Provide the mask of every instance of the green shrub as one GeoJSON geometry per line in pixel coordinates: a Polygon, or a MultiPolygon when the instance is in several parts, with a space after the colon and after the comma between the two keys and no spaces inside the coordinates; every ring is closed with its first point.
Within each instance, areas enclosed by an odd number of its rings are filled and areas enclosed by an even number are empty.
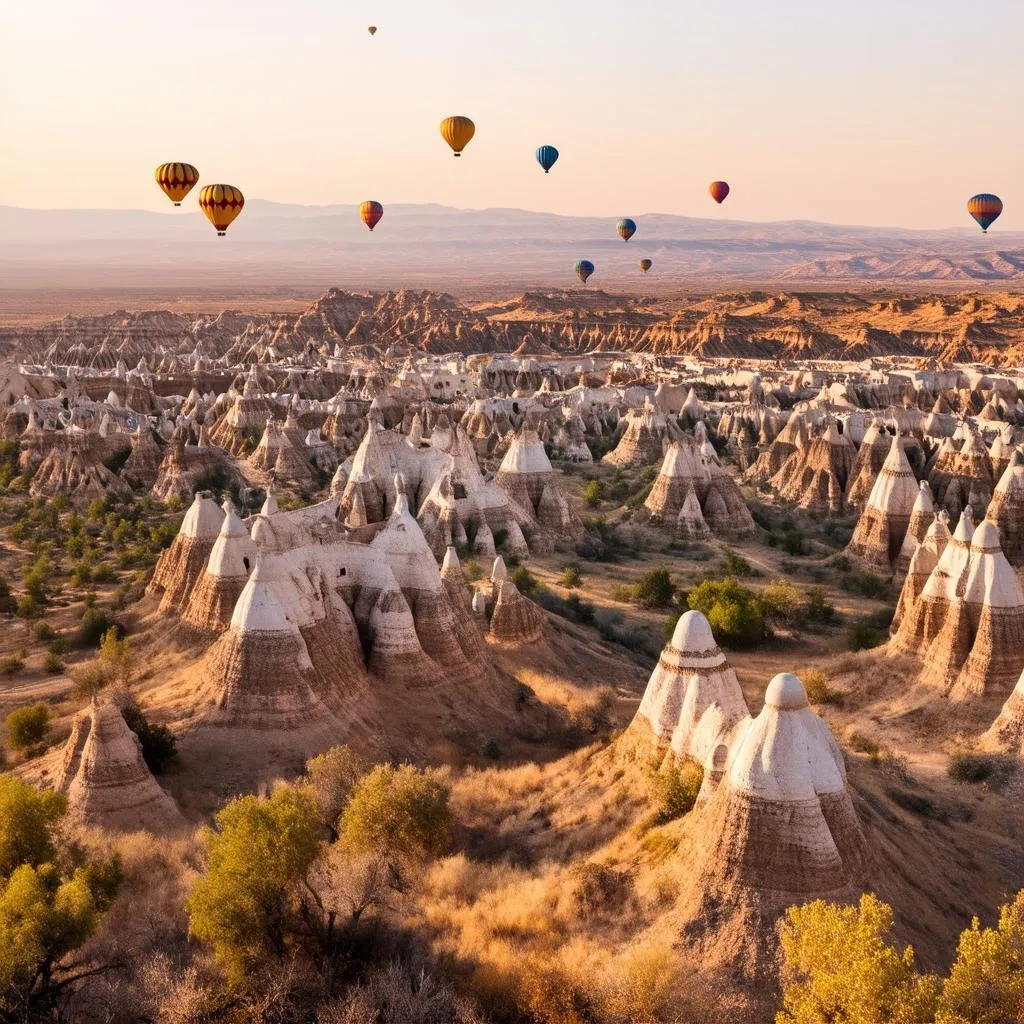
{"type": "Polygon", "coordinates": [[[762,603],[756,594],[733,579],[722,581],[704,580],[691,590],[687,599],[689,608],[703,613],[707,618],[717,641],[728,646],[743,646],[758,643],[768,635],[762,603]]]}
{"type": "Polygon", "coordinates": [[[122,708],[122,714],[126,723],[139,739],[143,758],[152,773],[160,774],[177,755],[176,740],[173,733],[166,726],[149,722],[139,707],[133,701],[122,708]]]}
{"type": "Polygon", "coordinates": [[[829,687],[824,673],[819,669],[804,669],[799,676],[804,686],[810,705],[833,704],[839,703],[839,695],[829,687]]]}
{"type": "Polygon", "coordinates": [[[776,620],[792,627],[799,626],[805,619],[805,604],[795,586],[788,579],[778,578],[770,582],[762,592],[761,599],[766,613],[776,620]]]}
{"type": "Polygon", "coordinates": [[[44,657],[43,668],[46,673],[56,675],[64,671],[64,665],[61,656],[49,650],[44,657]]]}
{"type": "Polygon", "coordinates": [[[861,621],[853,625],[849,631],[847,645],[849,650],[855,652],[877,647],[885,643],[888,637],[885,631],[876,627],[865,621],[861,621]]]}
{"type": "Polygon", "coordinates": [[[510,578],[520,592],[525,596],[531,596],[537,591],[537,580],[529,570],[524,566],[520,566],[515,571],[510,578]]]}
{"type": "Polygon", "coordinates": [[[5,657],[0,661],[0,675],[8,677],[18,674],[25,668],[25,662],[21,656],[16,654],[5,657]]]}
{"type": "Polygon", "coordinates": [[[688,761],[663,767],[649,776],[652,795],[657,804],[656,824],[663,824],[687,814],[694,807],[703,779],[703,769],[697,764],[688,761]]]}
{"type": "Polygon", "coordinates": [[[787,555],[796,556],[803,556],[809,553],[809,546],[803,534],[798,530],[794,528],[786,529],[783,538],[783,549],[787,555]]]}
{"type": "Polygon", "coordinates": [[[598,506],[604,497],[604,489],[600,480],[594,479],[588,482],[583,492],[583,499],[589,507],[594,508],[598,506]]]}
{"type": "Polygon", "coordinates": [[[12,594],[9,582],[5,577],[0,576],[0,613],[9,614],[14,613],[17,607],[17,603],[12,594]]]}
{"type": "Polygon", "coordinates": [[[581,586],[583,578],[580,567],[577,563],[569,563],[564,566],[560,580],[561,585],[568,589],[575,588],[581,586]]]}
{"type": "Polygon", "coordinates": [[[123,627],[112,620],[105,614],[94,607],[87,607],[74,637],[74,645],[79,648],[88,648],[99,647],[104,638],[113,629],[119,637],[124,633],[123,627]]]}
{"type": "Polygon", "coordinates": [[[843,576],[842,583],[844,589],[869,599],[881,599],[889,594],[889,584],[883,579],[876,575],[866,571],[859,571],[843,576]]]}
{"type": "Polygon", "coordinates": [[[451,843],[453,818],[449,805],[449,790],[436,771],[419,769],[406,763],[402,766],[378,765],[357,784],[341,819],[341,833],[346,844],[355,851],[403,857],[440,856],[451,843]]]}
{"type": "Polygon", "coordinates": [[[26,749],[41,742],[47,731],[50,717],[49,710],[45,704],[39,704],[21,707],[9,713],[4,720],[10,746],[15,749],[26,749]]]}
{"type": "Polygon", "coordinates": [[[753,575],[753,570],[750,564],[744,557],[730,549],[726,548],[724,551],[724,568],[727,575],[740,578],[745,578],[753,575]]]}
{"type": "Polygon", "coordinates": [[[32,632],[35,639],[42,642],[49,642],[56,638],[56,632],[48,622],[44,621],[39,621],[34,626],[32,632]]]}
{"type": "Polygon", "coordinates": [[[667,607],[672,601],[676,588],[672,580],[670,572],[664,567],[648,571],[635,586],[633,592],[635,601],[642,607],[650,609],[667,607]]]}
{"type": "Polygon", "coordinates": [[[836,609],[828,600],[824,586],[816,585],[809,588],[806,593],[805,613],[808,620],[824,624],[829,624],[836,620],[836,609]]]}
{"type": "Polygon", "coordinates": [[[866,754],[874,760],[880,756],[881,750],[880,746],[877,742],[861,733],[854,731],[850,736],[848,742],[849,748],[857,752],[866,754]]]}
{"type": "Polygon", "coordinates": [[[973,784],[984,782],[1001,782],[1014,772],[1016,765],[1015,759],[1006,755],[961,753],[950,756],[947,766],[947,774],[956,781],[973,784]]]}

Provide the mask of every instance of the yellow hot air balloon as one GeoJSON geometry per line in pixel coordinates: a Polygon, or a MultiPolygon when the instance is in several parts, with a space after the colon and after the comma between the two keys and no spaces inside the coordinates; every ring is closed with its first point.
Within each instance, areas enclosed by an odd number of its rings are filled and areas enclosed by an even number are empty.
{"type": "Polygon", "coordinates": [[[172,162],[162,164],[156,169],[155,176],[156,181],[160,188],[173,202],[175,206],[180,206],[182,201],[199,180],[199,173],[195,167],[186,163],[172,162]]]}
{"type": "Polygon", "coordinates": [[[199,203],[201,209],[216,229],[219,236],[224,236],[227,229],[242,210],[244,203],[244,197],[240,190],[233,186],[225,184],[206,185],[200,192],[199,203]]]}
{"type": "Polygon", "coordinates": [[[368,27],[368,31],[371,36],[375,35],[377,31],[377,26],[373,25],[368,27]]]}
{"type": "Polygon", "coordinates": [[[464,149],[475,135],[475,126],[472,120],[463,116],[453,116],[445,119],[441,122],[440,129],[441,135],[453,150],[455,157],[459,157],[464,149]]]}

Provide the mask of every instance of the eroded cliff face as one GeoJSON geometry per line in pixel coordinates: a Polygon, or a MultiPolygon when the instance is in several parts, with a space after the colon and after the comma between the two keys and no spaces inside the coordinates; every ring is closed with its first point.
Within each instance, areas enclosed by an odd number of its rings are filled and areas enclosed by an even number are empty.
{"type": "Polygon", "coordinates": [[[585,291],[528,292],[515,299],[469,304],[441,292],[404,290],[361,294],[333,288],[298,315],[228,311],[215,316],[190,316],[159,310],[136,312],[119,311],[101,316],[68,316],[47,326],[0,331],[0,351],[19,359],[113,369],[121,362],[132,368],[143,358],[151,369],[171,372],[206,365],[313,359],[336,350],[383,354],[387,351],[569,353],[620,350],[707,357],[855,359],[891,355],[920,356],[958,362],[979,361],[1008,366],[1024,356],[1024,296],[1010,293],[967,293],[876,298],[854,293],[789,293],[741,292],[668,300],[585,291]]]}

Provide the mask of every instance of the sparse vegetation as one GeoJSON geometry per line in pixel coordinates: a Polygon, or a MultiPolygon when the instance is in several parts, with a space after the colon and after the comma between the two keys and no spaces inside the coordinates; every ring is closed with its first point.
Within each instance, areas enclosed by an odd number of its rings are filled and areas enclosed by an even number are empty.
{"type": "Polygon", "coordinates": [[[730,646],[745,646],[759,642],[767,636],[767,627],[762,602],[754,592],[731,578],[724,581],[704,580],[690,591],[687,598],[689,608],[702,612],[706,617],[718,642],[730,646]]]}
{"type": "Polygon", "coordinates": [[[16,750],[24,750],[42,742],[49,726],[50,712],[45,704],[40,703],[19,708],[9,713],[4,720],[9,745],[16,750]]]}
{"type": "Polygon", "coordinates": [[[580,567],[577,563],[568,563],[563,568],[560,580],[560,584],[567,589],[579,588],[583,582],[583,578],[580,567]]]}
{"type": "Polygon", "coordinates": [[[591,508],[595,508],[600,504],[604,497],[604,487],[600,480],[594,479],[588,482],[583,491],[583,498],[586,504],[591,508]]]}
{"type": "Polygon", "coordinates": [[[668,607],[671,603],[676,589],[670,573],[666,568],[657,568],[647,572],[635,586],[633,592],[634,599],[641,607],[652,609],[668,607]]]}

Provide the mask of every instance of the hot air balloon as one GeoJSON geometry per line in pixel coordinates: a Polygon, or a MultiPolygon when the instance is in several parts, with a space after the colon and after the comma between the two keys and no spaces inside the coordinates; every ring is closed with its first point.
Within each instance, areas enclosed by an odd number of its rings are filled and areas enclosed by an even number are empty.
{"type": "Polygon", "coordinates": [[[974,220],[981,226],[983,233],[987,233],[988,229],[1000,215],[1003,209],[1003,204],[1000,198],[993,194],[982,193],[975,195],[968,201],[967,206],[968,211],[974,220]]]}
{"type": "Polygon", "coordinates": [[[557,149],[550,145],[543,145],[536,150],[536,159],[547,174],[559,158],[559,153],[557,149]]]}
{"type": "Polygon", "coordinates": [[[455,157],[459,157],[464,149],[475,135],[475,126],[472,120],[463,116],[453,116],[444,119],[440,125],[440,131],[442,136],[454,152],[455,157]]]}
{"type": "Polygon", "coordinates": [[[590,260],[580,259],[575,265],[575,272],[583,284],[586,284],[587,280],[593,273],[595,269],[594,265],[590,260]]]}
{"type": "Polygon", "coordinates": [[[715,181],[710,184],[709,189],[710,194],[715,201],[719,204],[723,203],[731,191],[728,183],[724,181],[715,181]]]}
{"type": "Polygon", "coordinates": [[[621,218],[617,224],[617,231],[619,235],[624,241],[628,242],[635,233],[637,228],[635,221],[629,218],[621,218]]]}
{"type": "Polygon", "coordinates": [[[196,184],[199,178],[199,173],[195,167],[186,163],[171,162],[160,165],[156,170],[155,174],[156,182],[162,190],[173,202],[175,206],[180,206],[182,201],[196,184]]]}
{"type": "Polygon", "coordinates": [[[648,258],[643,258],[645,259],[641,259],[639,265],[642,272],[646,274],[651,268],[653,264],[652,260],[648,258]]]}
{"type": "Polygon", "coordinates": [[[244,197],[240,190],[233,186],[225,184],[206,185],[200,192],[199,203],[201,209],[216,229],[218,236],[224,236],[227,229],[242,210],[244,203],[244,197]]]}
{"type": "Polygon", "coordinates": [[[368,31],[371,36],[375,35],[377,31],[377,26],[373,25],[368,27],[368,31]]]}
{"type": "Polygon", "coordinates": [[[361,204],[359,212],[361,218],[372,233],[374,228],[381,219],[384,212],[383,207],[378,201],[366,201],[361,204]]]}

